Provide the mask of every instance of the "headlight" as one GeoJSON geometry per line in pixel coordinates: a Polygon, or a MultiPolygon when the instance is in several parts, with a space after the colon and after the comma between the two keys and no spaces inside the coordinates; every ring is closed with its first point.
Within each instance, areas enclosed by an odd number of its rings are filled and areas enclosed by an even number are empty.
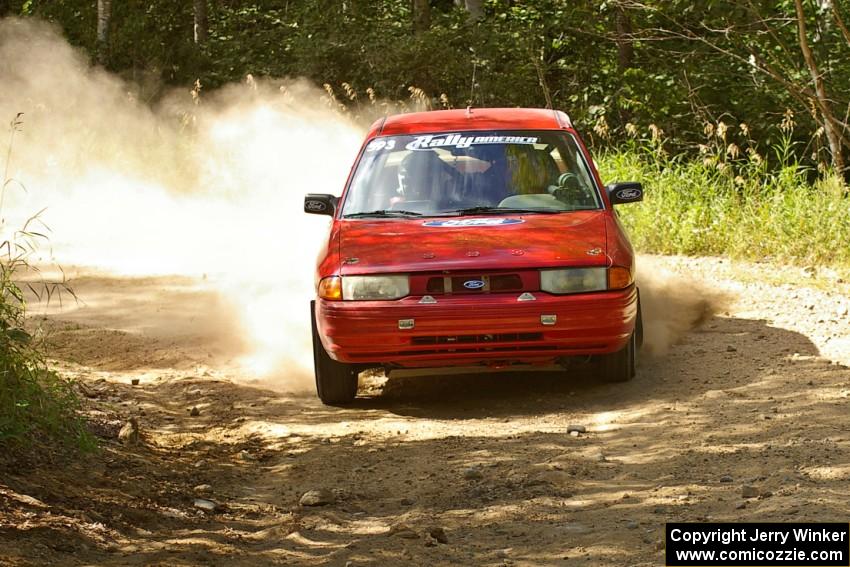
{"type": "Polygon", "coordinates": [[[541,290],[555,294],[562,294],[601,291],[608,289],[608,268],[571,268],[567,269],[540,270],[541,290]]]}
{"type": "Polygon", "coordinates": [[[402,298],[409,294],[409,282],[407,276],[394,275],[396,276],[342,276],[342,300],[390,300],[402,298]]]}

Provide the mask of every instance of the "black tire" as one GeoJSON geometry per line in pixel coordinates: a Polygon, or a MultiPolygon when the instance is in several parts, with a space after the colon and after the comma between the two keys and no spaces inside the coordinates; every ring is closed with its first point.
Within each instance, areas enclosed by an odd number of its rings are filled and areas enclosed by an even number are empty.
{"type": "Polygon", "coordinates": [[[620,350],[616,352],[599,356],[598,363],[598,371],[602,381],[608,383],[620,383],[629,381],[635,376],[636,333],[633,332],[625,346],[620,350]]]}
{"type": "Polygon", "coordinates": [[[642,319],[642,311],[640,299],[640,294],[639,289],[637,291],[638,295],[637,318],[635,329],[636,340],[636,344],[637,350],[642,349],[644,341],[644,331],[642,319]]]}
{"type": "Polygon", "coordinates": [[[356,396],[358,384],[358,372],[354,365],[342,363],[334,360],[329,356],[323,346],[319,337],[315,317],[315,302],[310,303],[314,364],[314,370],[318,397],[326,405],[343,405],[351,403],[356,396]]]}

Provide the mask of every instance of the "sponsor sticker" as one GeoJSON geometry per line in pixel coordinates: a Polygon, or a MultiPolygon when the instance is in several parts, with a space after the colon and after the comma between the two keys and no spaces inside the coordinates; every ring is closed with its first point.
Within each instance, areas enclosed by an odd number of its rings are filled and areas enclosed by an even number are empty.
{"type": "Polygon", "coordinates": [[[449,134],[447,135],[427,135],[417,136],[416,139],[409,143],[404,147],[408,150],[427,150],[432,148],[447,147],[467,148],[473,145],[500,144],[523,144],[528,145],[537,143],[538,137],[520,136],[512,135],[466,136],[459,134],[449,134]]]}
{"type": "Polygon", "coordinates": [[[522,219],[510,218],[466,218],[464,219],[436,220],[423,222],[423,226],[430,227],[466,227],[489,226],[512,225],[526,222],[522,219]]]}

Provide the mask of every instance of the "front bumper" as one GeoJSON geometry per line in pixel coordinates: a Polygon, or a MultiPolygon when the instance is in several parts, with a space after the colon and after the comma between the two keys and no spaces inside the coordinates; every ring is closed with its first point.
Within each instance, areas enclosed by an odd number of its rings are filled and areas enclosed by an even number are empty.
{"type": "Polygon", "coordinates": [[[534,291],[535,301],[518,301],[516,293],[493,294],[470,296],[438,296],[435,304],[421,304],[419,295],[393,301],[330,301],[318,299],[315,304],[317,327],[324,347],[332,358],[347,363],[409,367],[465,366],[480,364],[545,363],[567,356],[609,353],[622,349],[635,327],[638,310],[638,297],[635,285],[623,290],[558,296],[534,291]],[[544,325],[540,320],[543,315],[557,317],[553,325],[544,325]],[[412,329],[399,329],[399,321],[414,320],[412,329]]]}

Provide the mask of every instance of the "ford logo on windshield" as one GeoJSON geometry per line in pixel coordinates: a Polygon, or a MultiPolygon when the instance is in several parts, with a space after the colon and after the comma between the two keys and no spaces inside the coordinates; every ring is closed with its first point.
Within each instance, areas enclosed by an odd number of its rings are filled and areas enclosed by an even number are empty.
{"type": "Polygon", "coordinates": [[[479,289],[485,286],[485,282],[480,280],[468,280],[463,283],[463,286],[468,289],[479,289]]]}

